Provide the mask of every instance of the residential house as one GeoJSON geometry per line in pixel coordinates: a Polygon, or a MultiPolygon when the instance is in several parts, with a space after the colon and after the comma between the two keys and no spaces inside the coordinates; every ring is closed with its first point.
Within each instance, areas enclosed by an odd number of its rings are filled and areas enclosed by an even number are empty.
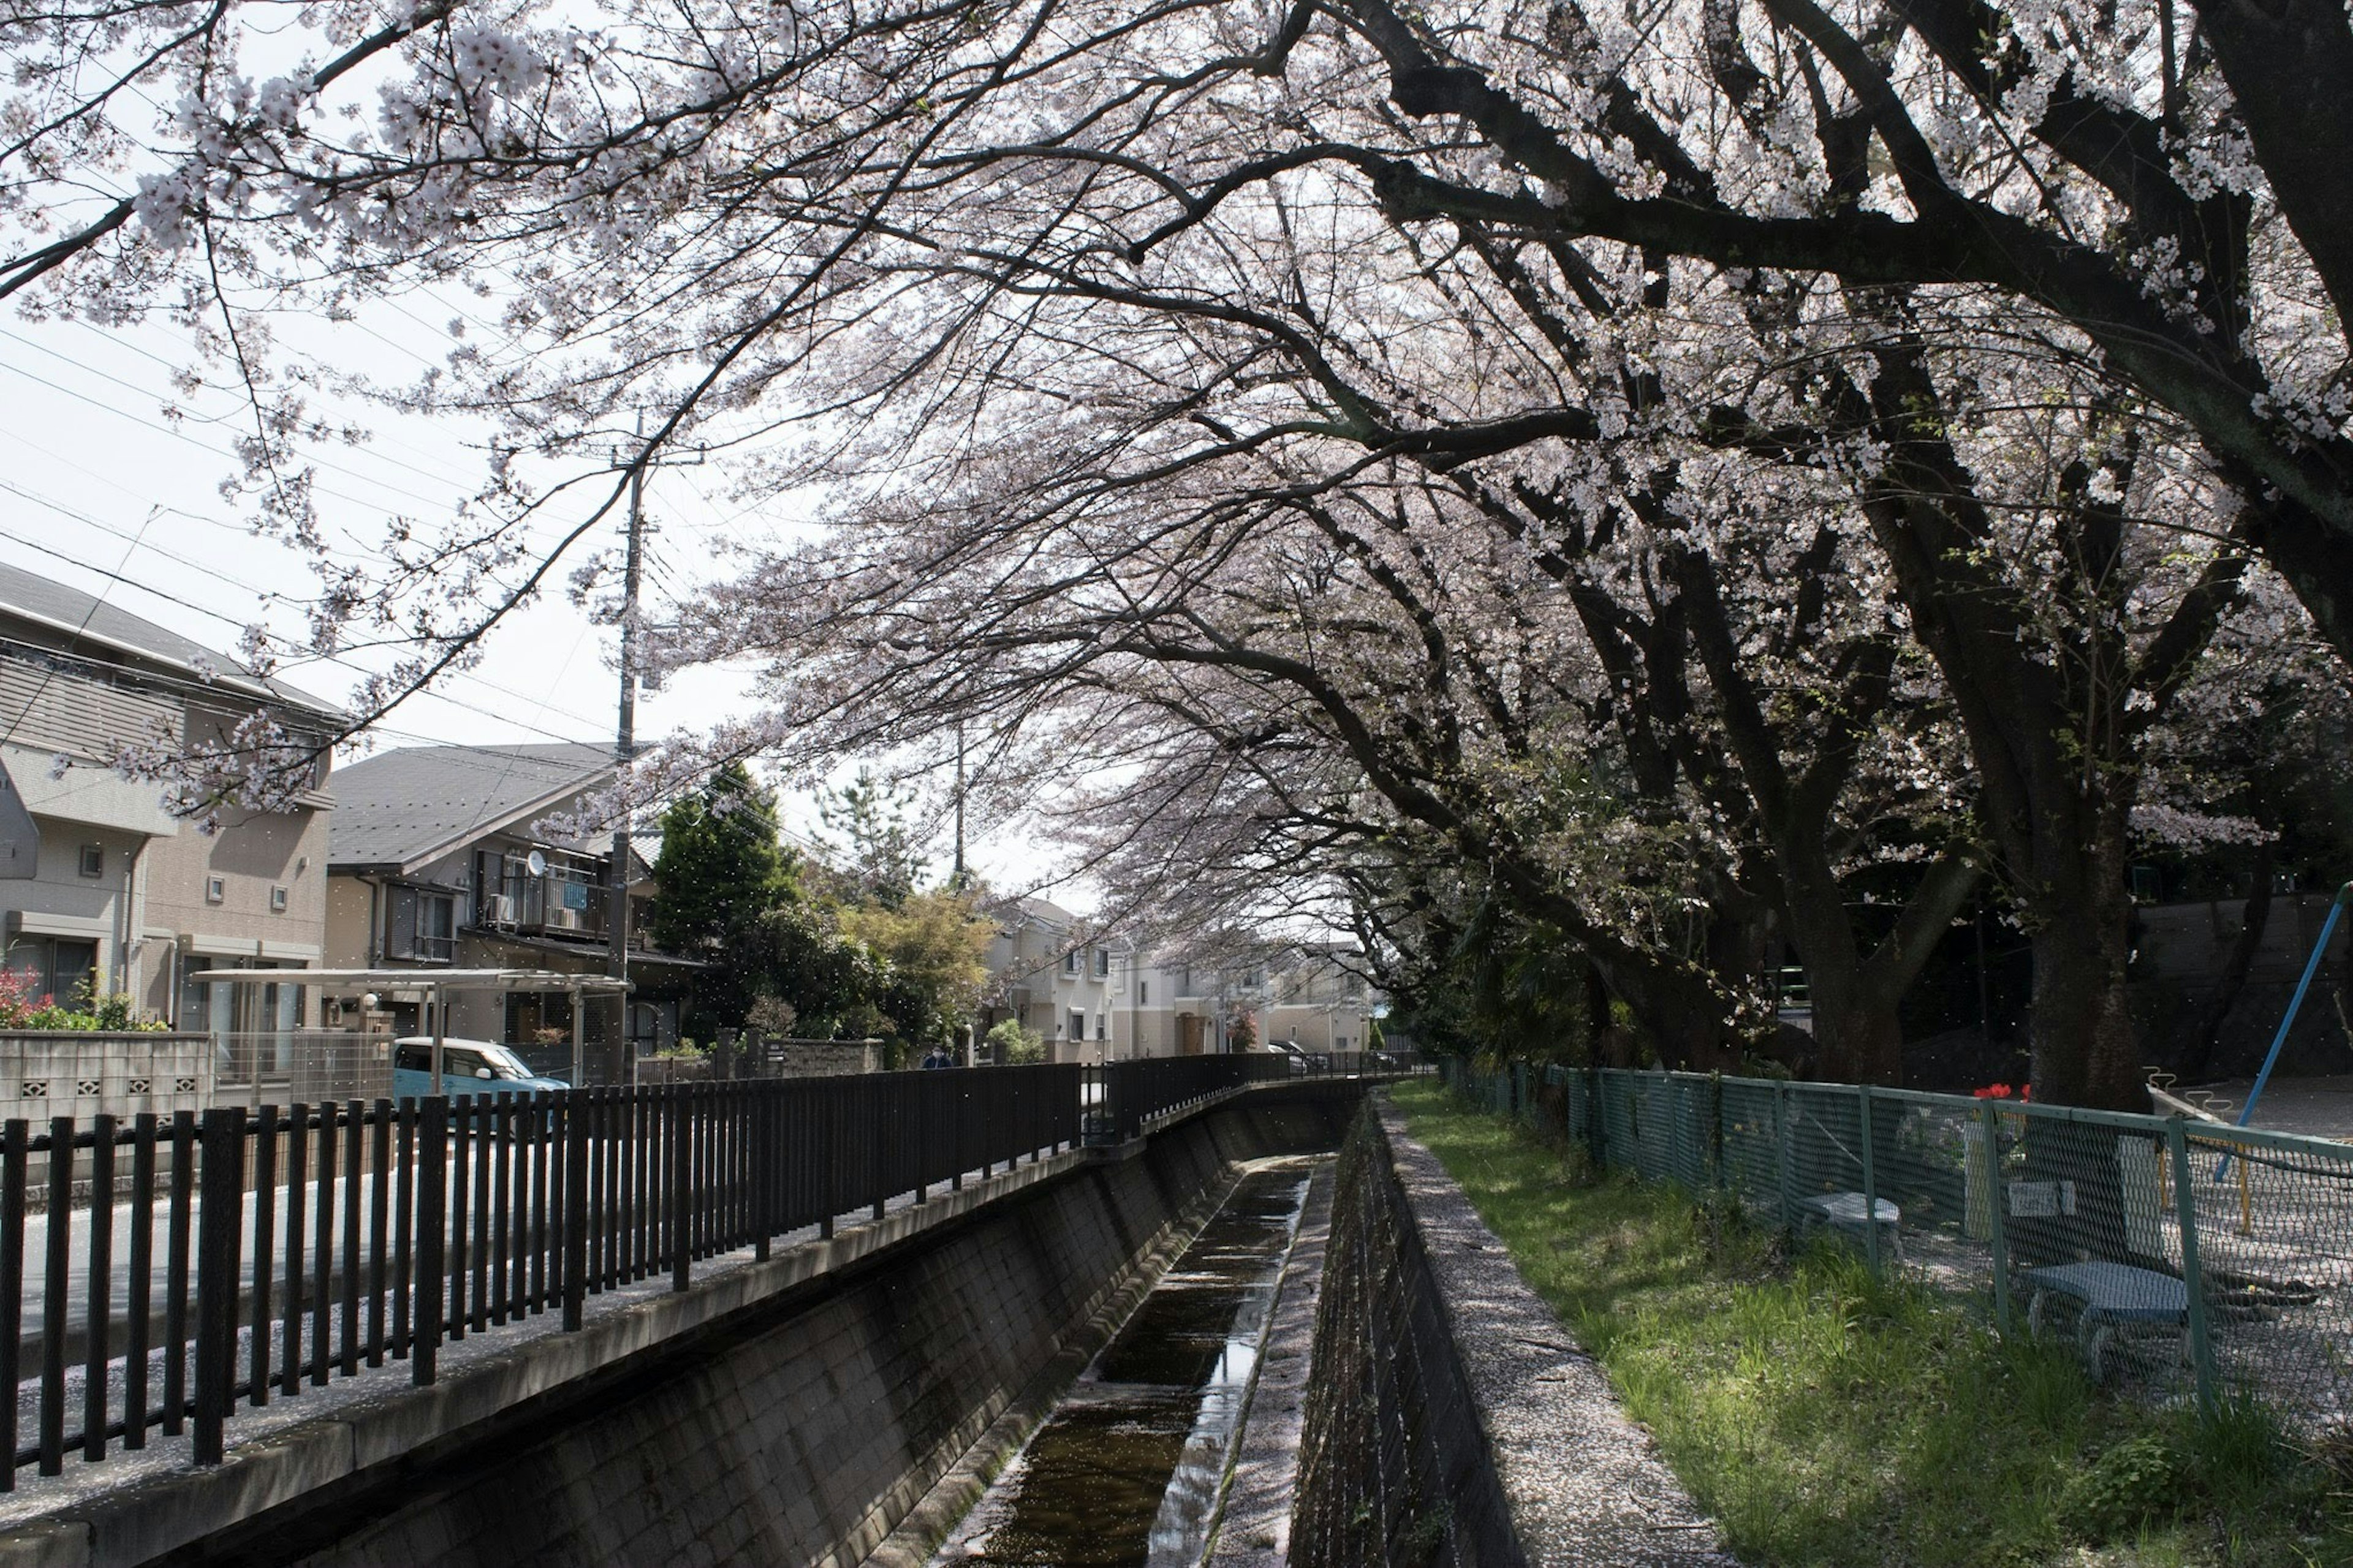
{"type": "Polygon", "coordinates": [[[1129,951],[1124,943],[1088,941],[1081,918],[1044,899],[1030,897],[1018,900],[1004,912],[987,963],[996,979],[995,1000],[984,1008],[977,1028],[981,1035],[1005,1017],[1015,1017],[1045,1039],[1050,1061],[1100,1061],[1113,1058],[1114,1020],[1129,988],[1129,951]]]}
{"type": "MultiPolygon", "coordinates": [[[[560,974],[608,973],[612,912],[610,836],[575,839],[549,830],[547,819],[577,811],[616,777],[615,753],[602,743],[403,747],[349,763],[337,773],[337,809],[328,855],[327,947],[334,968],[543,970],[560,974]]],[[[567,992],[453,993],[444,1026],[450,1035],[499,1040],[527,1050],[568,1047],[573,1019],[567,992]]],[[[651,950],[643,934],[653,886],[648,858],[633,847],[628,869],[628,951],[630,975],[639,981],[674,982],[700,964],[651,950]]],[[[626,1033],[633,1048],[654,1048],[675,1040],[677,1004],[631,999],[626,1033]]],[[[598,1078],[625,1077],[609,1005],[590,1004],[582,1025],[598,1078]]],[[[396,1033],[422,1032],[431,1026],[419,996],[380,996],[396,1033]]]]}
{"type": "Polygon", "coordinates": [[[1361,953],[1351,945],[1303,942],[1286,946],[1269,965],[1267,994],[1261,1017],[1261,1035],[1263,1042],[1287,1041],[1307,1050],[1344,1052],[1366,1049],[1373,1021],[1386,1010],[1385,999],[1363,978],[1361,953]]]}
{"type": "Polygon", "coordinates": [[[1231,1049],[1235,1026],[1247,1018],[1261,1047],[1280,1039],[1314,1051],[1345,1051],[1365,1049],[1371,1020],[1383,1010],[1382,999],[1363,982],[1353,949],[1330,944],[1289,943],[1216,958],[1166,955],[1132,960],[1113,1017],[1114,1056],[1211,1055],[1231,1049]]]}
{"type": "Polygon", "coordinates": [[[1263,968],[1196,961],[1181,955],[1130,955],[1113,1024],[1114,1054],[1119,1058],[1221,1054],[1231,1048],[1230,1027],[1234,1018],[1253,1008],[1264,987],[1263,968]]]}
{"type": "Polygon", "coordinates": [[[0,962],[63,1001],[81,986],[131,995],[139,1010],[183,1029],[249,1032],[301,1026],[301,988],[198,986],[189,977],[210,968],[306,968],[321,962],[326,917],[330,749],[345,718],[338,709],[104,601],[31,573],[0,564],[0,787],[29,813],[29,838],[0,833],[0,962]],[[120,748],[153,742],[216,743],[260,710],[298,744],[316,744],[314,770],[288,810],[229,810],[209,834],[164,810],[156,784],[126,780],[111,765],[120,748]]]}

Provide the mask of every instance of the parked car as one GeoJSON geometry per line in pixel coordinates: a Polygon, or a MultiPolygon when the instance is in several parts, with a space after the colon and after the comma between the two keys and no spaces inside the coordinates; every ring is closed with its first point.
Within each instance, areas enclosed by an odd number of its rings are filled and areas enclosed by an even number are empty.
{"type": "MultiPolygon", "coordinates": [[[[516,1053],[505,1045],[462,1037],[444,1037],[440,1094],[451,1098],[523,1094],[570,1088],[565,1081],[535,1075],[516,1053]]],[[[395,1098],[427,1098],[435,1094],[431,1067],[431,1037],[406,1037],[395,1041],[393,1084],[395,1098]]]]}
{"type": "Polygon", "coordinates": [[[1277,1039],[1268,1042],[1271,1048],[1288,1058],[1293,1075],[1331,1071],[1331,1060],[1328,1053],[1307,1050],[1293,1040],[1277,1039]]]}

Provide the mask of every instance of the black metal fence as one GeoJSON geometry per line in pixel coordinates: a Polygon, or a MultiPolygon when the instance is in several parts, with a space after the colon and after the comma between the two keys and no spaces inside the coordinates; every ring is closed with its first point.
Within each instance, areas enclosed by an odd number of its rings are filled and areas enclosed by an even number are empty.
{"type": "Polygon", "coordinates": [[[89,1461],[185,1434],[198,1463],[218,1463],[233,1414],[405,1359],[416,1384],[433,1384],[441,1344],[537,1316],[579,1329],[587,1298],[657,1279],[685,1289],[699,1261],[745,1250],[764,1258],[776,1238],[869,1213],[1084,1143],[1124,1142],[1256,1081],[1398,1071],[1394,1058],[1354,1052],[1308,1061],[1266,1054],[606,1089],[479,1099],[236,1106],[170,1115],[0,1122],[0,1380],[16,1394],[0,1406],[1,1490],[25,1465],[56,1476],[71,1452],[89,1461]]]}

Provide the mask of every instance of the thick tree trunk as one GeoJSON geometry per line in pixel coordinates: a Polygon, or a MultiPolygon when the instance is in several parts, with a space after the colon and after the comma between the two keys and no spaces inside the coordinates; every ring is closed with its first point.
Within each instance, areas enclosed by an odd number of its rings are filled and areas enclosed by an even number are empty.
{"type": "Polygon", "coordinates": [[[1808,970],[1809,993],[1811,998],[1816,1075],[1826,1081],[1894,1086],[1901,1085],[1903,1036],[1895,998],[1880,995],[1858,976],[1832,963],[1808,970]]]}
{"type": "Polygon", "coordinates": [[[1734,1028],[1721,994],[1696,976],[1657,966],[1604,963],[1600,966],[1612,991],[1628,1005],[1642,1032],[1649,1037],[1662,1065],[1679,1070],[1733,1072],[1738,1070],[1744,1043],[1734,1028]]]}
{"type": "Polygon", "coordinates": [[[2184,1081],[2199,1082],[2208,1076],[2222,1026],[2242,993],[2267,928],[2275,868],[2275,843],[2268,840],[2257,847],[2240,929],[2209,1006],[2200,1020],[2179,1071],[2184,1081]]]}
{"type": "Polygon", "coordinates": [[[2119,886],[2097,888],[2076,902],[2079,919],[2056,918],[2061,901],[2052,900],[2035,911],[2041,922],[2032,936],[2032,1091],[2038,1102],[2146,1112],[2148,1103],[2126,1002],[2126,967],[2129,953],[2130,902],[2119,886]]]}

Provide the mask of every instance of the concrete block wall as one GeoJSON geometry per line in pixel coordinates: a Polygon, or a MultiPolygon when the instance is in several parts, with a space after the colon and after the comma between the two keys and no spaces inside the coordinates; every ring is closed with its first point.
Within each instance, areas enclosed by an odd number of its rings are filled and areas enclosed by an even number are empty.
{"type": "Polygon", "coordinates": [[[208,1036],[191,1034],[27,1031],[0,1035],[0,1117],[28,1120],[41,1132],[51,1117],[72,1117],[84,1123],[100,1113],[124,1119],[152,1111],[166,1121],[175,1110],[199,1110],[210,1103],[215,1078],[214,1050],[208,1036]]]}
{"type": "Polygon", "coordinates": [[[1116,1289],[1134,1263],[1223,1184],[1231,1163],[1258,1155],[1335,1145],[1352,1097],[1262,1092],[1157,1135],[1132,1157],[1092,1163],[975,1213],[965,1224],[920,1236],[693,1345],[649,1354],[622,1375],[496,1426],[440,1440],[432,1461],[403,1463],[306,1509],[290,1505],[215,1547],[214,1561],[435,1568],[529,1568],[589,1563],[663,1564],[849,1564],[861,1561],[1116,1289]]]}

